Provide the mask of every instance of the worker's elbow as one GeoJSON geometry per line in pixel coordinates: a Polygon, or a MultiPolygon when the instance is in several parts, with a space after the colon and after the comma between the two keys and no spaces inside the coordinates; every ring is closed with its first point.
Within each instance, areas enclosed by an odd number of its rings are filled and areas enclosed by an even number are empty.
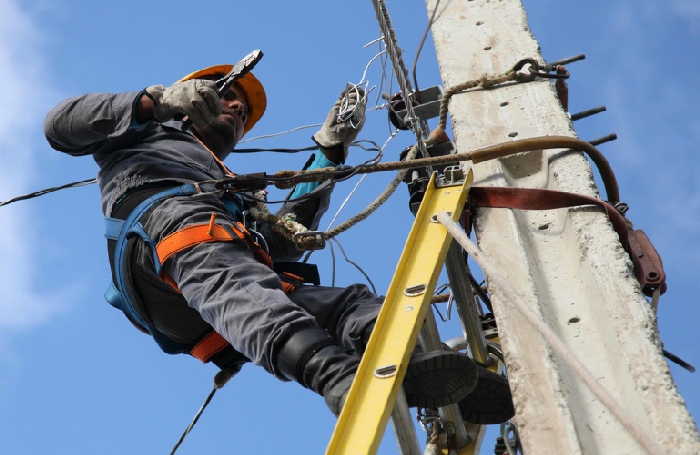
{"type": "Polygon", "coordinates": [[[92,153],[92,145],[96,142],[94,138],[95,134],[88,134],[86,127],[80,128],[82,118],[74,113],[75,107],[80,98],[69,98],[60,103],[48,112],[44,120],[43,127],[44,136],[51,147],[55,150],[75,156],[86,155],[92,153]]]}

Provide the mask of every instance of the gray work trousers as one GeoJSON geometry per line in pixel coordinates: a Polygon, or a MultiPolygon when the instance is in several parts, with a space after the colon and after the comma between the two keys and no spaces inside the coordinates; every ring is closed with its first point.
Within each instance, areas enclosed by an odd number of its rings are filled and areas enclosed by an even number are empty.
{"type": "MultiPolygon", "coordinates": [[[[371,329],[383,299],[373,294],[363,285],[354,285],[344,288],[303,285],[289,295],[283,292],[278,275],[266,265],[255,259],[249,246],[243,241],[202,243],[175,254],[164,264],[164,270],[177,284],[189,308],[195,310],[203,320],[250,360],[281,378],[275,364],[278,353],[288,338],[297,331],[311,327],[323,327],[346,351],[363,352],[362,340],[371,329]]],[[[214,197],[173,197],[157,205],[142,221],[147,232],[156,241],[191,224],[208,222],[212,213],[217,214],[217,224],[232,223],[221,201],[214,197]]],[[[146,303],[147,311],[158,329],[167,334],[190,330],[186,327],[177,328],[183,319],[178,316],[179,310],[161,305],[155,301],[146,303]]],[[[149,250],[142,246],[138,255],[138,267],[142,273],[154,274],[149,250]]]]}

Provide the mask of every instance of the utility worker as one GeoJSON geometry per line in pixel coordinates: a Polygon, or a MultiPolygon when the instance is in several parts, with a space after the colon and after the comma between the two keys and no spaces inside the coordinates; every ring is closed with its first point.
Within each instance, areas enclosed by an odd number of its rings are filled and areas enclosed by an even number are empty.
{"type": "MultiPolygon", "coordinates": [[[[231,70],[233,65],[219,65],[193,72],[167,88],[157,84],[140,91],[112,94],[89,94],[65,100],[47,114],[44,133],[53,148],[75,156],[92,155],[99,166],[102,209],[106,217],[108,245],[113,283],[105,297],[139,329],[151,335],[166,353],[187,353],[236,372],[244,362],[251,361],[282,380],[293,380],[323,396],[332,412],[338,415],[383,300],[361,285],[339,288],[302,284],[317,281],[317,273],[306,264],[294,263],[303,252],[267,223],[254,222],[247,214],[251,199],[244,193],[220,192],[209,182],[233,175],[223,160],[263,115],[267,99],[262,85],[250,71],[239,78],[219,97],[215,81],[231,70]]],[[[436,407],[462,400],[464,416],[473,421],[507,419],[513,414],[507,383],[499,376],[490,374],[462,354],[448,351],[413,354],[404,385],[409,406],[436,407]]],[[[344,163],[349,146],[363,124],[365,107],[361,91],[344,92],[333,106],[321,129],[312,136],[321,149],[308,162],[307,169],[334,166],[344,163]],[[357,111],[354,120],[338,121],[338,111],[343,100],[357,111]]],[[[292,215],[295,220],[313,230],[326,210],[333,184],[326,182],[298,185],[277,215],[292,215]]]]}

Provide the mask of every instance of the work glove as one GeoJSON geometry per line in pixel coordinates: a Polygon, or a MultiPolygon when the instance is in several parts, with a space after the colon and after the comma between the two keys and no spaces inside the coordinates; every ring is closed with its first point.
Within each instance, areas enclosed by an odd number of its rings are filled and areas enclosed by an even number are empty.
{"type": "Polygon", "coordinates": [[[153,116],[159,123],[186,116],[195,126],[211,124],[221,112],[220,98],[216,91],[216,85],[214,81],[198,79],[193,79],[173,84],[166,88],[161,85],[156,85],[146,88],[146,92],[154,102],[153,116]]]}
{"type": "Polygon", "coordinates": [[[347,154],[347,147],[354,141],[363,125],[365,120],[365,112],[366,104],[363,87],[348,85],[340,95],[338,99],[330,110],[322,126],[313,136],[313,140],[321,147],[327,149],[337,149],[342,147],[343,151],[343,162],[347,154]]]}

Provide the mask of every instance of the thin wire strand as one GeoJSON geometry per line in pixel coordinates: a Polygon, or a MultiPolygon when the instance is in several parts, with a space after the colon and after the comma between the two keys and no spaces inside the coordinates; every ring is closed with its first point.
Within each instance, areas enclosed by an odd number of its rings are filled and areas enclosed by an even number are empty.
{"type": "Polygon", "coordinates": [[[342,101],[337,114],[337,121],[340,123],[349,121],[353,128],[358,128],[364,117],[364,112],[361,116],[356,116],[359,106],[366,106],[367,98],[369,94],[374,88],[368,90],[367,72],[374,61],[387,51],[382,50],[371,58],[365,66],[359,83],[348,83],[349,87],[342,101]],[[350,94],[355,93],[355,101],[352,105],[350,102],[350,94]]]}
{"type": "Polygon", "coordinates": [[[359,85],[363,83],[366,82],[367,73],[369,68],[374,61],[378,58],[385,54],[386,54],[386,49],[382,50],[371,58],[366,65],[362,74],[362,76],[360,80],[361,81],[356,84],[359,85]]]}
{"type": "MultiPolygon", "coordinates": [[[[333,216],[326,229],[327,231],[331,227],[345,207],[349,201],[353,196],[364,181],[367,174],[364,174],[358,181],[355,185],[354,188],[350,191],[333,216]]],[[[384,151],[389,142],[394,139],[398,133],[398,130],[394,130],[379,149],[382,155],[384,151]]]]}
{"type": "Polygon", "coordinates": [[[305,129],[322,126],[322,123],[313,123],[299,126],[286,130],[274,133],[266,134],[245,139],[239,142],[239,144],[247,143],[263,139],[289,134],[305,129]]]}
{"type": "Polygon", "coordinates": [[[363,45],[363,48],[366,48],[376,43],[380,42],[384,40],[384,35],[381,36],[363,45]]]}
{"type": "MultiPolygon", "coordinates": [[[[335,228],[326,232],[326,237],[330,238],[334,237],[348,229],[369,216],[391,197],[400,183],[402,182],[407,170],[400,170],[386,187],[383,192],[372,201],[365,209],[339,225],[335,228]]],[[[414,160],[418,150],[415,146],[410,149],[405,158],[406,161],[414,160]]],[[[385,147],[393,136],[391,136],[385,143],[385,147]]],[[[399,132],[395,131],[396,135],[399,132]]]]}
{"type": "Polygon", "coordinates": [[[353,188],[346,196],[341,204],[334,214],[327,226],[326,229],[327,230],[333,225],[339,215],[343,210],[349,201],[358,189],[362,184],[366,178],[368,174],[364,174],[358,179],[353,188]]]}
{"type": "Polygon", "coordinates": [[[345,261],[353,266],[363,275],[370,286],[373,292],[376,296],[377,292],[376,288],[370,277],[359,264],[352,260],[348,257],[344,248],[340,242],[336,239],[331,239],[331,244],[334,243],[338,246],[343,256],[345,261]]]}

